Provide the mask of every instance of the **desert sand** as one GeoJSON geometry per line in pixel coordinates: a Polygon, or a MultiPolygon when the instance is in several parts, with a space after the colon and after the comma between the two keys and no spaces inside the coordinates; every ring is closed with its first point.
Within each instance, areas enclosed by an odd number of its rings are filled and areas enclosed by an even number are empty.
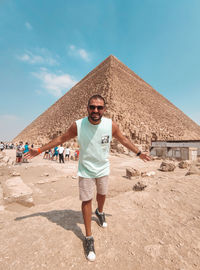
{"type": "MultiPolygon", "coordinates": [[[[42,154],[28,163],[0,168],[0,180],[2,184],[14,173],[20,174],[21,179],[32,190],[34,206],[29,207],[16,203],[5,203],[0,212],[0,270],[33,270],[90,269],[171,270],[185,270],[200,269],[200,175],[185,175],[188,169],[175,168],[174,172],[162,172],[158,170],[162,160],[156,160],[145,163],[138,158],[125,155],[110,155],[111,169],[108,195],[105,206],[105,210],[108,228],[100,228],[94,213],[96,206],[95,199],[93,203],[92,230],[95,241],[96,261],[90,262],[86,260],[83,247],[84,227],[78,193],[77,162],[71,160],[64,164],[42,159],[42,154]],[[126,169],[131,167],[146,172],[154,171],[155,175],[148,177],[139,177],[126,178],[126,169]],[[143,191],[136,191],[132,188],[139,181],[147,186],[143,191]]],[[[14,159],[15,151],[7,149],[7,154],[14,159]]]]}

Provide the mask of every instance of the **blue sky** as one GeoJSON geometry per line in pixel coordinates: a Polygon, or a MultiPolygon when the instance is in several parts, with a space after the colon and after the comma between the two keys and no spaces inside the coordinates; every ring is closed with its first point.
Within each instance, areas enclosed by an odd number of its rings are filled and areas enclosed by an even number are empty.
{"type": "Polygon", "coordinates": [[[53,0],[0,0],[0,91],[1,95],[0,116],[0,140],[10,140],[50,106],[76,83],[101,62],[110,55],[114,55],[197,123],[200,124],[200,55],[199,51],[200,45],[200,0],[194,0],[85,0],[53,0]]]}

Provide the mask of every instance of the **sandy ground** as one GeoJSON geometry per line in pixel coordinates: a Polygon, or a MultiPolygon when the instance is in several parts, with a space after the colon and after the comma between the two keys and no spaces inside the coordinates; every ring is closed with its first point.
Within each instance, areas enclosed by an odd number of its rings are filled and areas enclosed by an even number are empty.
{"type": "MultiPolygon", "coordinates": [[[[75,176],[77,171],[77,162],[73,161],[62,164],[42,159],[42,156],[37,157],[30,162],[15,166],[10,170],[19,172],[23,180],[33,191],[34,206],[29,208],[16,203],[6,205],[5,211],[0,211],[0,270],[25,270],[46,269],[50,270],[71,269],[115,269],[120,270],[124,269],[137,270],[185,270],[200,269],[200,176],[196,175],[185,176],[187,169],[176,168],[174,172],[162,172],[158,170],[161,160],[145,163],[137,158],[122,155],[118,156],[110,155],[111,171],[108,196],[105,206],[105,210],[108,227],[104,229],[99,227],[94,213],[92,219],[92,227],[97,258],[95,262],[88,262],[85,257],[83,246],[84,228],[78,195],[78,180],[75,176]],[[125,177],[127,167],[132,167],[144,171],[155,171],[155,176],[142,178],[136,176],[130,180],[125,177]],[[134,191],[133,187],[139,180],[148,186],[142,191],[134,191]],[[45,176],[46,172],[50,176],[45,176]]],[[[8,176],[6,170],[1,169],[0,180],[4,181],[8,176]]],[[[14,157],[15,151],[9,150],[7,154],[14,157]]],[[[97,206],[94,199],[93,206],[93,212],[97,206]]]]}

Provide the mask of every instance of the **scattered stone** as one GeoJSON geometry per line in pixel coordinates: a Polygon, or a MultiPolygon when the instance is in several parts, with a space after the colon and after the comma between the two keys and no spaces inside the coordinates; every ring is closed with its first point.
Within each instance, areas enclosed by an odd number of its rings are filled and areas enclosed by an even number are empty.
{"type": "Polygon", "coordinates": [[[32,196],[32,191],[23,181],[19,176],[18,176],[7,179],[4,183],[3,186],[4,201],[8,203],[16,202],[21,204],[25,206],[33,206],[34,204],[32,196]]]}
{"type": "Polygon", "coordinates": [[[128,168],[130,169],[126,168],[126,176],[129,180],[130,179],[132,178],[130,177],[139,176],[141,175],[140,171],[133,168],[128,168]]]}
{"type": "Polygon", "coordinates": [[[188,168],[190,164],[189,163],[188,161],[183,161],[179,162],[178,166],[180,167],[178,168],[182,168],[185,169],[183,168],[188,168]]]}
{"type": "Polygon", "coordinates": [[[79,177],[77,176],[72,176],[72,179],[77,179],[79,177]]]}
{"type": "Polygon", "coordinates": [[[133,190],[136,191],[141,191],[143,190],[148,186],[140,182],[138,182],[133,186],[133,190]]]}
{"type": "Polygon", "coordinates": [[[45,180],[41,180],[36,183],[38,184],[44,184],[49,182],[46,178],[45,180]]]}
{"type": "Polygon", "coordinates": [[[174,163],[166,162],[162,162],[160,166],[160,170],[165,172],[170,171],[174,171],[175,167],[176,167],[174,163]]]}
{"type": "Polygon", "coordinates": [[[143,177],[148,177],[156,175],[155,174],[155,172],[153,171],[149,171],[151,172],[142,172],[141,175],[143,177]]]}
{"type": "Polygon", "coordinates": [[[194,165],[191,165],[187,173],[186,172],[186,177],[187,175],[191,175],[195,174],[200,175],[200,169],[194,165]]]}
{"type": "Polygon", "coordinates": [[[20,176],[20,173],[15,171],[10,175],[13,176],[20,176]]]}

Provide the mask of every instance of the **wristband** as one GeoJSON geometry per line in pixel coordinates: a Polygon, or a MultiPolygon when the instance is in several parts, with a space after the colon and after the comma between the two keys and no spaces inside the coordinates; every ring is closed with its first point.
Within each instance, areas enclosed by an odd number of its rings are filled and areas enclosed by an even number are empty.
{"type": "Polygon", "coordinates": [[[140,156],[141,152],[140,150],[136,155],[136,156],[140,156]]]}
{"type": "Polygon", "coordinates": [[[38,148],[37,151],[38,153],[42,153],[42,152],[40,148],[38,148]]]}

